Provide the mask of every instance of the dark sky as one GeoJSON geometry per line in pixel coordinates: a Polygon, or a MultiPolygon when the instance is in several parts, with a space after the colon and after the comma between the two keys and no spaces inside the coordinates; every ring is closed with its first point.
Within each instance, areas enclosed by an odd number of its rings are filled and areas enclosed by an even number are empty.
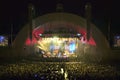
{"type": "Polygon", "coordinates": [[[18,33],[24,24],[28,22],[28,4],[30,3],[34,4],[36,17],[39,16],[49,13],[57,11],[56,10],[56,5],[58,2],[62,3],[64,8],[64,12],[72,13],[80,16],[85,17],[85,14],[84,7],[87,2],[90,2],[92,6],[92,21],[105,35],[107,34],[107,30],[108,22],[110,19],[111,27],[111,32],[114,33],[120,33],[120,28],[119,30],[120,24],[120,19],[119,21],[120,15],[120,9],[119,2],[115,2],[119,0],[0,0],[0,34],[9,34],[10,32],[11,23],[13,26],[13,33],[16,34],[18,33]]]}

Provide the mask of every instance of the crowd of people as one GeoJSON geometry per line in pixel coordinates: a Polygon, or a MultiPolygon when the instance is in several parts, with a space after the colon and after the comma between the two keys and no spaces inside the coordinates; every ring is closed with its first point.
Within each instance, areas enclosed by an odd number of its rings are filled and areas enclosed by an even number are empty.
{"type": "Polygon", "coordinates": [[[30,62],[32,63],[27,62],[26,63],[22,63],[6,64],[1,64],[0,67],[0,80],[120,80],[120,71],[117,70],[115,66],[108,65],[104,65],[92,63],[75,62],[30,62]]]}

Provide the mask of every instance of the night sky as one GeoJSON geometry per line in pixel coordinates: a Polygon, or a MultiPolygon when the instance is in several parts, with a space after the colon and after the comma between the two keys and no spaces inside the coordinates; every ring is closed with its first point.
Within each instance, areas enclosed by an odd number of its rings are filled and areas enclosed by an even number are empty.
{"type": "Polygon", "coordinates": [[[41,16],[45,14],[55,12],[56,10],[56,5],[58,2],[63,4],[64,10],[64,12],[71,13],[84,17],[85,17],[85,12],[84,7],[87,2],[90,2],[92,6],[92,17],[91,21],[106,35],[107,35],[107,32],[108,22],[110,22],[111,30],[111,34],[116,34],[120,33],[120,29],[118,29],[120,26],[120,19],[119,21],[120,15],[120,11],[119,6],[120,8],[119,2],[115,2],[119,0],[0,0],[0,35],[2,34],[6,34],[6,35],[10,34],[11,24],[13,27],[13,34],[16,35],[20,30],[23,26],[24,25],[28,22],[28,4],[31,3],[34,5],[35,9],[35,17],[41,16]]]}

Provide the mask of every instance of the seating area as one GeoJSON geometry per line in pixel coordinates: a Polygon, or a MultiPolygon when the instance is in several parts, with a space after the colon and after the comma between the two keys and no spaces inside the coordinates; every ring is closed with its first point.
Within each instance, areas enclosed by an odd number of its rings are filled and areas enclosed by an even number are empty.
{"type": "Polygon", "coordinates": [[[22,63],[6,64],[1,64],[0,67],[0,80],[120,80],[120,71],[118,71],[116,67],[111,65],[104,64],[104,65],[92,63],[75,62],[32,62],[30,63],[22,63]]]}

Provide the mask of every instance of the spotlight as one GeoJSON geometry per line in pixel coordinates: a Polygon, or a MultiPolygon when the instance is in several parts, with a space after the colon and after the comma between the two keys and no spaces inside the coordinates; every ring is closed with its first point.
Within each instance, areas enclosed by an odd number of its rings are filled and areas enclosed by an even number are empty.
{"type": "Polygon", "coordinates": [[[82,35],[78,33],[77,36],[81,36],[82,35]]]}
{"type": "Polygon", "coordinates": [[[58,41],[58,37],[57,36],[53,36],[52,40],[56,41],[57,39],[58,41]]]}
{"type": "Polygon", "coordinates": [[[42,36],[42,34],[39,34],[39,36],[42,36]]]}

